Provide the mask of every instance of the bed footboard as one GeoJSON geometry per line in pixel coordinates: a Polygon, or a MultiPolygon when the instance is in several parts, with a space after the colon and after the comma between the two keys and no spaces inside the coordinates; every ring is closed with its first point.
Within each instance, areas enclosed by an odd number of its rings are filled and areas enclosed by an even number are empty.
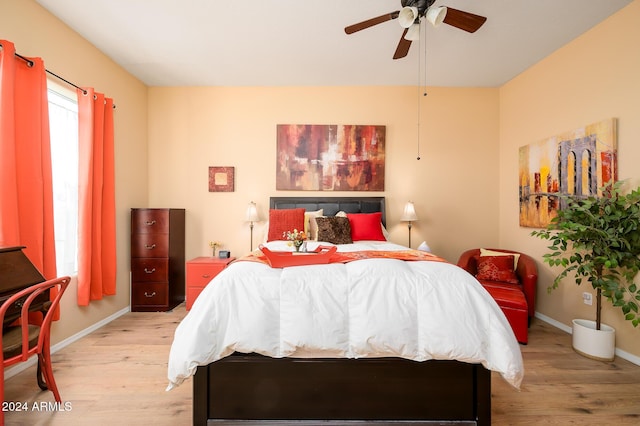
{"type": "Polygon", "coordinates": [[[235,354],[216,362],[199,368],[194,378],[193,413],[193,425],[218,424],[268,424],[278,420],[277,424],[294,423],[298,425],[327,424],[347,424],[351,421],[380,424],[399,421],[414,424],[437,424],[443,422],[473,425],[491,425],[491,373],[480,365],[449,361],[434,361],[418,362],[395,358],[357,359],[298,359],[290,358],[276,359],[253,354],[235,354]]]}

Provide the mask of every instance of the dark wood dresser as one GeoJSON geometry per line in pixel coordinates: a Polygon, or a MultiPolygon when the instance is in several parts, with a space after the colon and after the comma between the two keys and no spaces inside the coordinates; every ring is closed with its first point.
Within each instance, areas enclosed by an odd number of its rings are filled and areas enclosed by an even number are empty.
{"type": "Polygon", "coordinates": [[[147,209],[136,208],[131,210],[131,311],[169,311],[185,300],[185,209],[179,209],[157,208],[147,209]]]}

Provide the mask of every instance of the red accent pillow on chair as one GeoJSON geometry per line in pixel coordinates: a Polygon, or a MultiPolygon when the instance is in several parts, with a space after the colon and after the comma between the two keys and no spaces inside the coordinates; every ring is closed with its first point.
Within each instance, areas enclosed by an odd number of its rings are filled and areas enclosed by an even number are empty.
{"type": "Polygon", "coordinates": [[[477,260],[477,270],[476,277],[478,280],[499,281],[518,285],[519,281],[513,269],[514,263],[514,256],[508,255],[510,256],[479,256],[477,260]]]}

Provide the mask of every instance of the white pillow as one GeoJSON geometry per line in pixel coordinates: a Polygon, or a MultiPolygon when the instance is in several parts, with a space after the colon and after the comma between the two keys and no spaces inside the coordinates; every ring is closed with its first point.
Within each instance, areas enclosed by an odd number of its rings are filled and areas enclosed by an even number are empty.
{"type": "Polygon", "coordinates": [[[427,241],[422,241],[424,242],[421,242],[417,249],[418,250],[431,253],[431,250],[429,246],[426,242],[427,241]]]}
{"type": "Polygon", "coordinates": [[[304,231],[310,240],[317,240],[318,228],[315,218],[318,217],[323,216],[323,209],[320,209],[316,211],[306,211],[304,215],[304,231]]]}
{"type": "Polygon", "coordinates": [[[382,232],[384,237],[388,242],[389,238],[389,233],[382,223],[381,222],[382,232]]]}
{"type": "MultiPolygon", "coordinates": [[[[262,226],[260,230],[263,234],[262,241],[263,244],[266,244],[268,241],[269,221],[267,220],[262,226]]],[[[254,227],[254,232],[257,231],[254,227]]]]}
{"type": "Polygon", "coordinates": [[[517,267],[517,266],[520,255],[519,253],[507,252],[497,251],[480,248],[480,256],[514,256],[514,271],[517,267]]]}

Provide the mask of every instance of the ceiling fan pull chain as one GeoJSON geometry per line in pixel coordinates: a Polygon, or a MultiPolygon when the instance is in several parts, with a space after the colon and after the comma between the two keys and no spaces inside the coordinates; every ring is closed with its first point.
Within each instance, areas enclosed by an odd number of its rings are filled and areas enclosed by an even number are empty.
{"type": "MultiPolygon", "coordinates": [[[[422,81],[421,65],[420,56],[420,49],[418,49],[419,54],[418,55],[418,74],[417,89],[418,95],[417,99],[418,105],[417,112],[418,110],[417,119],[417,155],[416,159],[419,160],[421,159],[420,154],[420,134],[421,130],[420,126],[421,116],[421,99],[420,94],[421,90],[420,88],[422,81]]],[[[426,45],[426,44],[423,40],[423,36],[417,41],[426,45]]],[[[425,80],[424,84],[425,90],[425,96],[426,94],[426,72],[425,75],[425,80]]]]}
{"type": "Polygon", "coordinates": [[[423,42],[423,51],[424,69],[423,67],[424,73],[424,89],[423,96],[427,97],[427,54],[426,31],[426,27],[423,26],[423,31],[424,33],[422,38],[423,42]]]}

